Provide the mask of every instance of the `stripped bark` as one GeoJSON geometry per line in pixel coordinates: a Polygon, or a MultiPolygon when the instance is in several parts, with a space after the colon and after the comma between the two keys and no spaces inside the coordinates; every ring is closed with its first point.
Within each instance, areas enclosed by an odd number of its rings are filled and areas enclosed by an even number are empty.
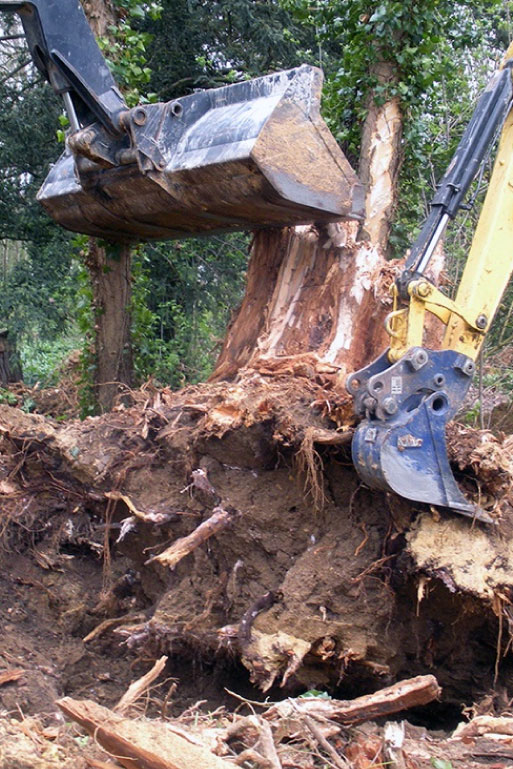
{"type": "MultiPolygon", "coordinates": [[[[382,322],[391,305],[388,290],[395,270],[386,261],[391,215],[396,203],[396,180],[401,158],[400,147],[402,119],[397,98],[380,105],[370,102],[362,138],[360,175],[367,189],[365,222],[361,223],[347,221],[317,228],[308,226],[256,233],[252,246],[245,297],[228,333],[212,379],[231,379],[244,367],[256,369],[266,374],[283,373],[313,377],[324,372],[338,375],[337,384],[341,389],[348,373],[360,367],[380,353],[388,343],[382,322]]],[[[380,78],[393,77],[392,68],[381,64],[380,78]]]]}
{"type": "MultiPolygon", "coordinates": [[[[396,203],[396,194],[397,179],[402,159],[400,148],[402,133],[402,118],[398,96],[391,99],[378,106],[371,92],[367,101],[367,115],[362,134],[362,145],[358,174],[367,192],[366,197],[365,229],[369,240],[385,253],[389,252],[388,243],[391,223],[396,203]]],[[[386,87],[395,81],[395,67],[388,62],[378,61],[371,68],[371,73],[381,87],[386,87]]]]}

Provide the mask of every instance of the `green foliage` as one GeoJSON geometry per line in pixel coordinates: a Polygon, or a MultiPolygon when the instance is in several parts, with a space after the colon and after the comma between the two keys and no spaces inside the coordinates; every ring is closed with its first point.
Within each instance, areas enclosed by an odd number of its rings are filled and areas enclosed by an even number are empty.
{"type": "Polygon", "coordinates": [[[430,758],[430,762],[434,769],[453,769],[453,766],[450,760],[445,759],[437,758],[430,758]]]}
{"type": "Polygon", "coordinates": [[[219,343],[223,337],[231,312],[242,296],[246,268],[248,238],[242,234],[202,240],[198,239],[166,244],[147,245],[135,254],[133,272],[134,277],[132,309],[135,375],[139,382],[153,375],[160,383],[178,387],[188,382],[202,381],[210,373],[219,343]]]}
{"type": "Polygon", "coordinates": [[[22,337],[19,349],[25,383],[31,385],[39,383],[41,387],[50,387],[58,384],[63,360],[81,344],[81,338],[76,328],[68,330],[52,340],[22,337]]]}
{"type": "Polygon", "coordinates": [[[269,0],[162,0],[162,15],[157,21],[146,20],[145,28],[153,34],[149,61],[152,71],[151,85],[162,100],[169,100],[190,92],[195,88],[213,87],[297,65],[308,61],[317,62],[314,31],[297,23],[277,1],[269,0]]]}
{"type": "Polygon", "coordinates": [[[298,696],[301,698],[310,698],[327,699],[331,699],[331,696],[325,691],[315,689],[311,689],[298,696]]]}
{"type": "Polygon", "coordinates": [[[396,96],[404,117],[403,158],[400,179],[399,206],[390,244],[393,255],[402,256],[424,216],[436,182],[443,174],[466,121],[470,117],[473,101],[498,57],[497,42],[503,51],[508,16],[499,0],[483,0],[471,3],[466,0],[435,0],[429,3],[418,0],[408,4],[395,0],[375,0],[369,3],[362,0],[329,0],[315,4],[302,0],[281,0],[281,4],[304,24],[314,29],[321,44],[332,46],[325,91],[324,112],[331,129],[354,165],[358,164],[362,127],[371,98],[378,104],[396,96]],[[337,65],[333,68],[333,51],[338,45],[337,65]]]}
{"type": "Polygon", "coordinates": [[[18,401],[17,396],[13,393],[3,388],[0,388],[0,404],[17,405],[18,401]]]}
{"type": "Polygon", "coordinates": [[[35,242],[47,241],[55,227],[48,219],[35,199],[36,193],[47,172],[49,164],[55,161],[61,150],[55,142],[55,127],[59,106],[50,89],[36,79],[30,79],[22,90],[16,82],[5,82],[0,87],[0,98],[2,105],[0,112],[0,239],[21,240],[35,242]]]}
{"type": "Polygon", "coordinates": [[[147,88],[151,75],[151,68],[147,66],[147,48],[153,36],[139,29],[140,23],[148,18],[154,21],[160,17],[162,6],[157,2],[140,2],[136,0],[116,0],[115,5],[118,12],[118,20],[116,24],[110,25],[108,29],[109,35],[99,40],[99,46],[110,65],[114,76],[119,85],[123,87],[125,100],[129,106],[134,106],[140,102],[155,101],[157,96],[153,93],[148,93],[147,88]]]}

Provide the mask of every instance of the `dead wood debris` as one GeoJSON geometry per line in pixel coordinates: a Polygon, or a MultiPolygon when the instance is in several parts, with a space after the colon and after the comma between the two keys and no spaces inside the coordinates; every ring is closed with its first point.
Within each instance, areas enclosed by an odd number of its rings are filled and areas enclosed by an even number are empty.
{"type": "Polygon", "coordinates": [[[126,715],[130,710],[138,699],[144,695],[149,689],[151,685],[160,675],[165,668],[168,657],[163,655],[145,675],[133,682],[114,708],[114,711],[122,715],[126,715]]]}
{"type": "Polygon", "coordinates": [[[356,723],[380,717],[431,702],[440,696],[441,690],[435,677],[431,675],[425,675],[405,680],[383,689],[373,694],[362,696],[350,701],[330,700],[317,697],[300,699],[292,701],[286,700],[272,706],[266,714],[266,718],[284,717],[292,717],[296,714],[330,719],[341,724],[356,723]]]}
{"type": "MultiPolygon", "coordinates": [[[[327,766],[343,769],[357,765],[343,754],[350,737],[343,729],[369,715],[373,717],[398,712],[413,705],[424,704],[436,698],[440,690],[433,676],[416,677],[350,702],[322,698],[288,699],[280,703],[254,703],[266,708],[261,715],[255,714],[253,706],[249,701],[239,698],[254,711],[251,715],[229,714],[223,707],[213,714],[202,716],[196,706],[193,722],[185,712],[181,718],[170,721],[125,718],[119,711],[126,710],[164,668],[166,658],[161,658],[146,676],[134,683],[113,712],[89,700],[76,700],[66,697],[56,702],[64,714],[82,726],[109,755],[124,767],[143,769],[189,769],[196,766],[205,769],[226,769],[233,764],[243,766],[248,762],[259,769],[286,769],[293,766],[302,769],[327,766]]],[[[89,764],[102,767],[96,758],[89,764]]]]}
{"type": "Polygon", "coordinates": [[[162,724],[149,721],[137,721],[124,718],[89,700],[79,701],[66,697],[56,702],[64,714],[81,725],[103,748],[123,766],[132,769],[189,769],[196,766],[205,769],[228,769],[229,764],[206,748],[201,747],[168,729],[162,724]]]}

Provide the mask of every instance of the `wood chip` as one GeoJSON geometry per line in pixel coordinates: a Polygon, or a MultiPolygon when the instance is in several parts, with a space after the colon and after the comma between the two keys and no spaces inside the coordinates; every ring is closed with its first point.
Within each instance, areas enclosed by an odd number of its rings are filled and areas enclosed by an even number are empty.
{"type": "Polygon", "coordinates": [[[27,672],[23,669],[19,668],[17,669],[9,670],[0,672],[0,686],[18,680],[27,672]]]}

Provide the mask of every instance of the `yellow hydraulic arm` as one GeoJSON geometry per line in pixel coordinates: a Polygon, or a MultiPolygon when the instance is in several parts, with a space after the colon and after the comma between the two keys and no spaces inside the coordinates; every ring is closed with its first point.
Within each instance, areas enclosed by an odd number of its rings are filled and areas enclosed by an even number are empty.
{"type": "Polygon", "coordinates": [[[509,110],[501,136],[497,157],[468,258],[454,300],[450,299],[426,279],[421,277],[408,283],[409,306],[398,310],[400,301],[398,286],[393,286],[395,308],[387,320],[387,329],[391,337],[389,357],[392,363],[398,360],[413,346],[422,346],[425,327],[425,312],[430,312],[440,319],[446,327],[441,347],[462,353],[475,361],[513,271],[513,109],[509,110]]]}
{"type": "Polygon", "coordinates": [[[412,248],[403,271],[393,287],[394,307],[386,322],[391,345],[378,359],[349,377],[347,385],[355,400],[355,410],[362,419],[353,439],[352,453],[356,469],[368,486],[394,491],[410,499],[449,508],[487,522],[494,521],[487,513],[464,497],[456,484],[449,464],[445,442],[445,426],[460,406],[470,385],[475,368],[475,362],[513,270],[513,148],[512,47],[482,95],[453,159],[435,194],[429,216],[412,248]],[[467,262],[454,301],[430,283],[424,274],[434,250],[448,223],[462,206],[465,194],[499,132],[500,141],[494,168],[467,262]],[[445,327],[439,350],[431,350],[423,346],[427,312],[435,315],[445,327]]]}

